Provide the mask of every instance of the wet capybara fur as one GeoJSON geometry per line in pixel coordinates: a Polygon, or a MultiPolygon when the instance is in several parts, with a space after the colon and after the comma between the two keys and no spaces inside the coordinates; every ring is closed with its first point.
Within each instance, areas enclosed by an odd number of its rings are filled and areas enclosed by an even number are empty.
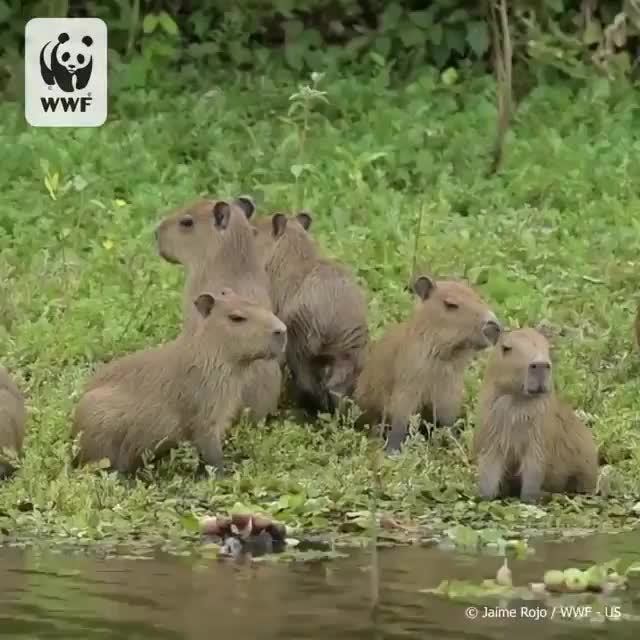
{"type": "Polygon", "coordinates": [[[424,275],[414,280],[413,289],[420,301],[408,319],[389,328],[378,341],[371,344],[368,350],[364,367],[356,388],[355,401],[364,414],[360,421],[391,427],[386,446],[388,452],[397,451],[404,442],[411,417],[419,414],[428,421],[440,425],[452,425],[460,415],[464,396],[464,376],[465,370],[475,354],[495,343],[501,330],[498,320],[485,301],[466,284],[453,280],[436,280],[424,275]]]}
{"type": "Polygon", "coordinates": [[[366,298],[364,292],[349,269],[335,261],[323,257],[309,231],[312,221],[311,214],[305,212],[292,216],[277,213],[270,218],[263,218],[256,223],[258,245],[270,280],[272,298],[276,315],[287,325],[288,333],[286,360],[291,376],[294,400],[307,411],[332,413],[340,406],[343,399],[351,396],[362,365],[362,358],[369,339],[366,298]]]}
{"type": "Polygon", "coordinates": [[[547,339],[535,329],[525,328],[503,333],[490,356],[480,394],[480,409],[479,424],[475,429],[473,449],[478,468],[479,495],[484,499],[519,496],[522,501],[535,501],[544,493],[589,493],[595,490],[598,472],[598,453],[591,430],[587,428],[570,407],[557,397],[553,387],[552,366],[547,339]]]}
{"type": "Polygon", "coordinates": [[[4,367],[0,366],[0,479],[10,477],[15,470],[9,459],[2,454],[5,449],[14,456],[20,456],[22,452],[26,420],[26,412],[24,396],[10,376],[8,372],[4,367]]]}
{"type": "Polygon", "coordinates": [[[193,303],[201,319],[191,332],[185,331],[168,344],[129,355],[103,366],[88,384],[75,412],[72,433],[79,438],[79,453],[74,462],[81,464],[108,458],[113,469],[124,473],[134,471],[140,464],[145,450],[158,456],[184,441],[190,441],[197,447],[204,462],[221,471],[223,462],[222,443],[226,430],[242,410],[242,385],[246,368],[255,360],[277,361],[286,347],[286,327],[273,313],[225,288],[216,294],[202,293],[193,303]]]}
{"type": "MultiPolygon", "coordinates": [[[[272,311],[272,304],[269,292],[269,281],[264,267],[257,254],[254,228],[248,222],[255,210],[254,202],[247,196],[240,196],[232,201],[200,199],[174,211],[163,219],[156,229],[156,238],[159,254],[168,262],[182,265],[186,272],[183,301],[184,328],[188,328],[199,322],[198,313],[192,301],[199,292],[229,287],[242,296],[272,311]]],[[[244,374],[243,406],[250,411],[250,417],[259,422],[277,411],[282,384],[282,370],[277,361],[258,360],[247,367],[244,374]]]]}

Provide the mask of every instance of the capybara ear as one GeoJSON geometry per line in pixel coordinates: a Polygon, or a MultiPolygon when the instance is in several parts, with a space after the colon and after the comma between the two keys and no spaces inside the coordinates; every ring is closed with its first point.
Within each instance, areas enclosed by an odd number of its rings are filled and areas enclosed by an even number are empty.
{"type": "Polygon", "coordinates": [[[234,200],[234,204],[240,207],[244,212],[247,218],[250,219],[253,215],[255,213],[256,207],[255,203],[251,197],[247,195],[240,195],[234,200]]]}
{"type": "Polygon", "coordinates": [[[197,299],[193,302],[196,308],[203,318],[207,318],[210,314],[213,308],[215,303],[215,299],[210,293],[204,293],[199,295],[197,299]]]}
{"type": "Polygon", "coordinates": [[[226,229],[230,220],[231,210],[229,203],[225,201],[219,201],[214,204],[213,210],[213,214],[215,226],[220,229],[226,229]]]}
{"type": "Polygon", "coordinates": [[[70,37],[68,33],[62,32],[64,33],[60,33],[58,37],[58,41],[60,44],[64,44],[65,42],[69,41],[70,37]]]}
{"type": "Polygon", "coordinates": [[[84,36],[81,40],[83,44],[88,47],[92,45],[93,43],[93,39],[89,36],[84,36]]]}
{"type": "Polygon", "coordinates": [[[283,214],[279,213],[274,215],[272,219],[273,235],[277,238],[281,236],[284,232],[286,228],[287,224],[287,217],[283,214]]]}
{"type": "Polygon", "coordinates": [[[543,320],[535,326],[535,330],[539,333],[551,344],[557,336],[559,332],[555,330],[553,326],[543,320]]]}
{"type": "Polygon", "coordinates": [[[430,277],[422,275],[418,277],[413,284],[412,288],[415,293],[423,300],[427,300],[430,296],[436,286],[434,281],[430,277]]]}
{"type": "Polygon", "coordinates": [[[312,215],[308,212],[304,211],[297,214],[296,218],[301,225],[305,230],[309,230],[312,223],[312,215]]]}

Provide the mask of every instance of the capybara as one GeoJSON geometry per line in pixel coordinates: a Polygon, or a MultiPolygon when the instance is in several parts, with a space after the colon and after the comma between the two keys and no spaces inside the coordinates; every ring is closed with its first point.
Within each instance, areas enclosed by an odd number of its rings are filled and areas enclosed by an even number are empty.
{"type": "Polygon", "coordinates": [[[595,489],[598,471],[598,453],[591,431],[580,420],[571,408],[557,397],[553,387],[552,366],[547,339],[535,329],[525,328],[503,333],[489,359],[480,395],[480,421],[475,430],[473,448],[479,475],[479,492],[482,498],[493,499],[498,497],[517,496],[524,501],[534,501],[540,497],[542,491],[552,492],[590,493],[595,489]]]}
{"type": "MultiPolygon", "coordinates": [[[[249,196],[240,196],[232,201],[200,199],[175,211],[163,219],[156,229],[156,237],[159,254],[168,262],[182,265],[186,271],[183,304],[184,328],[188,328],[199,322],[198,313],[192,302],[199,292],[229,287],[242,296],[272,310],[268,277],[256,251],[255,231],[248,221],[254,213],[255,205],[249,196]]],[[[259,421],[276,412],[282,385],[282,372],[277,360],[257,360],[246,368],[243,374],[243,407],[250,411],[250,417],[259,421]]]]}
{"type": "Polygon", "coordinates": [[[286,327],[273,313],[225,288],[216,294],[203,293],[193,301],[201,320],[192,333],[182,332],[173,342],[126,356],[102,367],[87,386],[74,414],[73,435],[80,434],[77,464],[109,458],[112,468],[121,472],[131,472],[139,466],[143,452],[149,450],[159,455],[183,441],[194,443],[206,464],[222,469],[222,441],[226,430],[241,410],[241,383],[246,367],[253,361],[262,359],[275,361],[284,351],[286,344],[286,327]]]}
{"type": "Polygon", "coordinates": [[[15,470],[13,465],[3,455],[3,450],[6,449],[16,456],[21,456],[25,431],[26,415],[24,396],[10,376],[6,369],[0,365],[0,479],[11,476],[15,470]]]}
{"type": "Polygon", "coordinates": [[[437,425],[452,425],[459,416],[464,396],[464,372],[475,354],[495,343],[501,331],[500,323],[485,301],[469,286],[456,280],[436,280],[423,274],[414,281],[413,288],[420,301],[408,319],[389,328],[379,340],[370,345],[363,370],[356,388],[355,401],[370,424],[380,423],[391,428],[385,449],[390,453],[399,450],[405,439],[410,418],[418,414],[437,425]]]}
{"type": "Polygon", "coordinates": [[[307,410],[333,413],[340,405],[341,400],[352,395],[362,364],[362,357],[369,339],[366,298],[353,273],[340,263],[323,257],[309,231],[312,221],[310,213],[302,212],[294,216],[277,213],[256,223],[258,244],[270,281],[275,314],[288,326],[286,361],[290,372],[297,401],[307,410]]]}

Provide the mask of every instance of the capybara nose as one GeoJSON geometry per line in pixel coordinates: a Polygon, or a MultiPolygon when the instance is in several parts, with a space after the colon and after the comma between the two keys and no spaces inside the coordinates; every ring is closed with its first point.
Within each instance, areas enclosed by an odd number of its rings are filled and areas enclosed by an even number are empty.
{"type": "Polygon", "coordinates": [[[549,385],[551,370],[551,363],[547,360],[537,360],[530,363],[528,367],[527,386],[527,391],[532,394],[545,394],[549,389],[549,385]]]}
{"type": "Polygon", "coordinates": [[[501,333],[502,329],[501,325],[495,317],[494,317],[487,320],[483,328],[483,333],[484,335],[490,343],[495,345],[501,333]]]}
{"type": "Polygon", "coordinates": [[[544,373],[548,372],[551,368],[551,365],[549,361],[541,360],[530,363],[529,368],[530,372],[535,373],[541,372],[544,373]]]}
{"type": "Polygon", "coordinates": [[[273,340],[276,347],[279,351],[283,351],[285,349],[287,338],[287,329],[285,323],[280,322],[273,331],[273,340]]]}

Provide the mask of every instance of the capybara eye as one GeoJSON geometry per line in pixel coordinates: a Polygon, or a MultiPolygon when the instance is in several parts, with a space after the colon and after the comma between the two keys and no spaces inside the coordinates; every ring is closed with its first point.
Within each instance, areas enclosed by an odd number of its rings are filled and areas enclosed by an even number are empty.
{"type": "Polygon", "coordinates": [[[243,315],[235,313],[233,313],[229,315],[229,318],[233,321],[231,322],[238,323],[244,322],[248,319],[243,315]]]}
{"type": "Polygon", "coordinates": [[[444,304],[446,308],[452,310],[460,308],[458,304],[454,302],[449,300],[445,300],[444,303],[444,304]]]}
{"type": "Polygon", "coordinates": [[[194,223],[193,219],[189,216],[182,218],[179,223],[180,225],[181,226],[185,228],[189,228],[193,227],[194,223]]]}
{"type": "Polygon", "coordinates": [[[503,355],[508,353],[511,352],[512,348],[512,347],[507,345],[503,345],[502,348],[503,355]]]}

